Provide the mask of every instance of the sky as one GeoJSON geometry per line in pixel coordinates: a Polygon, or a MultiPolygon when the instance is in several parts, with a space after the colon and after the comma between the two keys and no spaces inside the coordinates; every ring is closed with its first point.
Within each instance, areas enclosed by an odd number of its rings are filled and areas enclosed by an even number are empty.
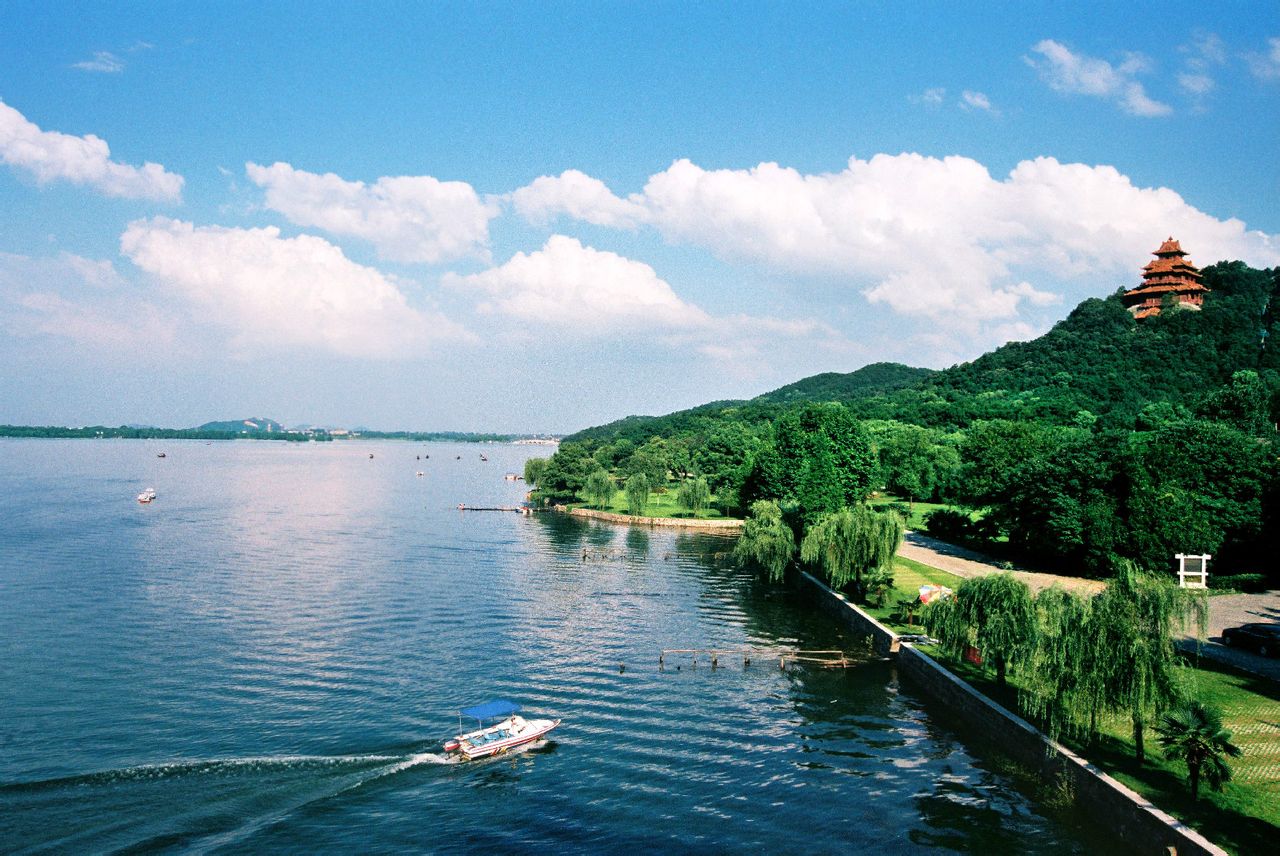
{"type": "Polygon", "coordinates": [[[293,424],[424,430],[566,432],[633,414],[659,414],[713,400],[751,397],[809,375],[887,360],[941,369],[1046,331],[1082,300],[1134,286],[1160,241],[1175,236],[1197,266],[1236,258],[1258,268],[1280,266],[1280,5],[1271,0],[1210,3],[415,3],[86,3],[0,2],[0,424],[190,424],[260,415],[293,424]]]}

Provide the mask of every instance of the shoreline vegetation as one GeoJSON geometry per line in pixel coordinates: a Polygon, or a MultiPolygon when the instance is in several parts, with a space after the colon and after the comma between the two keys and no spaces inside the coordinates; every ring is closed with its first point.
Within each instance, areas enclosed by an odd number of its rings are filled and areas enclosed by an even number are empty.
{"type": "Polygon", "coordinates": [[[268,430],[233,430],[197,428],[181,429],[126,426],[91,426],[79,427],[0,425],[0,438],[87,439],[235,440],[267,440],[291,442],[325,442],[355,439],[384,439],[420,442],[450,442],[505,443],[525,441],[553,444],[555,440],[544,435],[465,432],[355,431],[318,429],[268,430]]]}
{"type": "Polygon", "coordinates": [[[1136,319],[1118,293],[1086,301],[1035,341],[1010,343],[971,362],[935,373],[876,363],[847,375],[821,374],[748,401],[715,402],[659,417],[632,417],[567,436],[549,459],[531,459],[524,469],[532,500],[545,506],[583,504],[612,520],[744,518],[733,557],[778,584],[804,570],[873,615],[924,628],[942,643],[937,660],[993,700],[1035,724],[1155,802],[1239,853],[1280,836],[1280,692],[1273,685],[1235,679],[1215,666],[1190,665],[1174,646],[1186,627],[1200,626],[1202,636],[1206,600],[1179,589],[1173,571],[1174,554],[1213,555],[1212,577],[1254,587],[1280,584],[1280,555],[1273,549],[1280,517],[1280,349],[1266,346],[1280,332],[1280,272],[1224,261],[1203,270],[1207,292],[1200,311],[1167,310],[1136,319]],[[1010,572],[961,579],[896,555],[905,527],[994,558],[1007,571],[1019,566],[1083,580],[1034,590],[1010,572]],[[1233,756],[1235,733],[1245,755],[1228,763],[1225,756],[1212,756],[1226,789],[1194,795],[1204,747],[1166,756],[1156,744],[1204,740],[1233,756]],[[945,585],[952,592],[920,602],[922,585],[945,585]]]}

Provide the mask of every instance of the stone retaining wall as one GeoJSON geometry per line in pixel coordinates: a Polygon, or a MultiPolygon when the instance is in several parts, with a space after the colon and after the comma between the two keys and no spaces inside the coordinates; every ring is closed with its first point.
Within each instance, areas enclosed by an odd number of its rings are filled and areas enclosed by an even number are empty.
{"type": "Polygon", "coordinates": [[[1051,740],[1026,721],[1003,708],[908,643],[901,643],[898,635],[808,573],[800,573],[801,584],[817,596],[819,604],[857,632],[872,637],[874,649],[893,657],[899,674],[944,707],[964,725],[1047,779],[1064,774],[1075,796],[1076,806],[1140,854],[1194,854],[1198,856],[1226,856],[1226,852],[1192,829],[1074,753],[1051,740]]]}
{"type": "Polygon", "coordinates": [[[556,506],[555,510],[562,511],[574,516],[583,517],[617,523],[655,527],[662,527],[690,529],[722,534],[736,534],[740,532],[743,524],[742,520],[728,519],[709,519],[646,517],[633,516],[582,508],[568,508],[564,506],[556,506]]]}

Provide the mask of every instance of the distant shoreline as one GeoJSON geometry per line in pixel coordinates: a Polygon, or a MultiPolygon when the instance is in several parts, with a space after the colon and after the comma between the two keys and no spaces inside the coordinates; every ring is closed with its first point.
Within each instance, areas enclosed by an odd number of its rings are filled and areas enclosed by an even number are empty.
{"type": "Polygon", "coordinates": [[[0,438],[43,439],[127,439],[150,440],[261,440],[295,442],[324,442],[354,440],[403,440],[423,442],[520,443],[538,445],[556,445],[559,439],[533,435],[454,432],[385,432],[381,431],[335,432],[324,430],[292,431],[236,431],[216,430],[91,426],[81,427],[0,425],[0,438]]]}

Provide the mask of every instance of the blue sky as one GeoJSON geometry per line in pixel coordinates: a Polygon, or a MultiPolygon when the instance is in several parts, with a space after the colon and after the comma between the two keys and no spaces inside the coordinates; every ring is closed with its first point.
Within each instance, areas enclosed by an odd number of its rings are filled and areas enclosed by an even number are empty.
{"type": "Polygon", "coordinates": [[[1235,257],[1259,267],[1280,266],[1280,6],[1274,3],[1048,4],[443,4],[7,3],[0,10],[0,423],[183,425],[254,414],[286,422],[424,429],[565,431],[634,413],[661,413],[714,399],[751,396],[818,371],[848,371],[881,359],[941,368],[1046,330],[1082,299],[1133,285],[1153,249],[1172,233],[1198,265],[1235,257]]]}

